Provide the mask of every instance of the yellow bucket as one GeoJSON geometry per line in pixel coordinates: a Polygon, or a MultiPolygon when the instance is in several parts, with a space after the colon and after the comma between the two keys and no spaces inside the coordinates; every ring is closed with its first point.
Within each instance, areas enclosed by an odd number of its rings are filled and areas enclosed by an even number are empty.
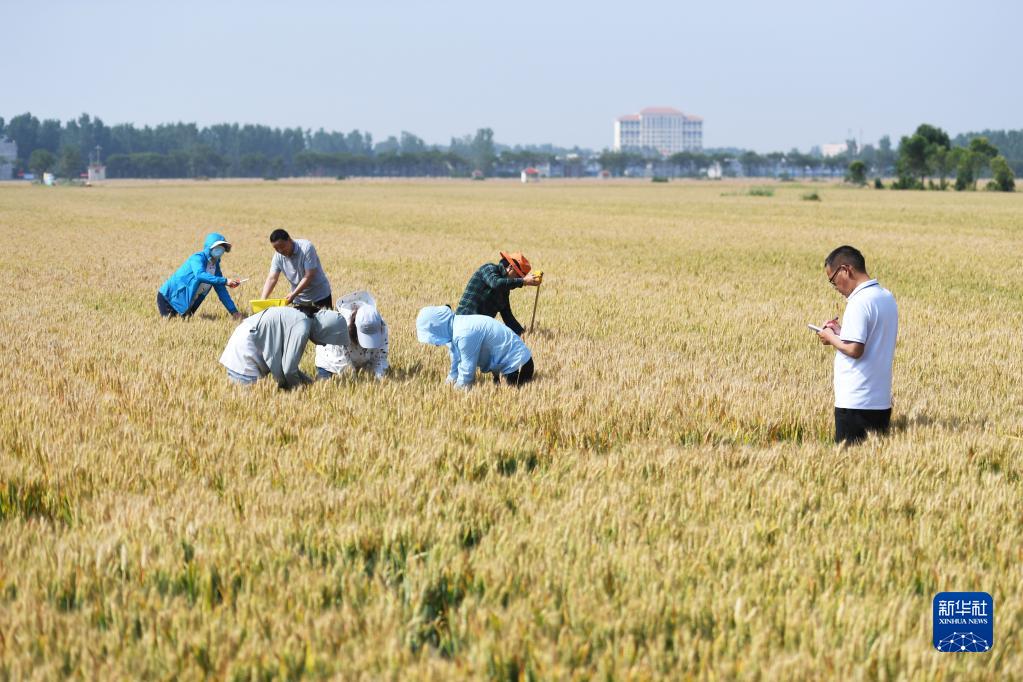
{"type": "Polygon", "coordinates": [[[253,313],[257,313],[272,307],[281,307],[287,305],[287,300],[283,298],[277,298],[275,299],[262,299],[250,300],[251,309],[253,313]]]}

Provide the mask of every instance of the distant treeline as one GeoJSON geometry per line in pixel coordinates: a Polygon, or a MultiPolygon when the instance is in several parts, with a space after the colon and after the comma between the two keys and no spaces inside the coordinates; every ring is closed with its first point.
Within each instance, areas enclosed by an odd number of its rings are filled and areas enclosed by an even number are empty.
{"type": "Polygon", "coordinates": [[[983,137],[1001,153],[1007,160],[1009,164],[1017,175],[1023,174],[1023,130],[983,130],[985,131],[960,134],[951,140],[952,145],[958,147],[968,147],[973,139],[983,137]]]}
{"type": "Polygon", "coordinates": [[[200,128],[196,123],[174,123],[140,127],[129,124],[107,125],[99,118],[86,114],[62,124],[58,119],[40,120],[28,112],[6,121],[0,116],[0,135],[14,139],[18,148],[17,170],[38,172],[55,171],[64,176],[75,177],[83,171],[98,146],[109,177],[136,177],[157,178],[234,176],[253,177],[320,174],[385,175],[469,175],[474,168],[489,168],[498,159],[491,129],[479,129],[476,134],[452,139],[449,147],[428,146],[421,138],[407,131],[374,144],[372,134],[353,130],[347,133],[270,127],[263,125],[220,124],[200,128]]]}
{"type": "Polygon", "coordinates": [[[449,146],[429,145],[408,131],[375,143],[371,134],[355,130],[345,132],[224,123],[200,128],[196,123],[174,123],[137,127],[130,123],[107,126],[101,119],[83,113],[77,120],[39,119],[27,112],[6,121],[0,116],[0,135],[13,139],[18,147],[17,172],[55,172],[62,177],[76,177],[83,172],[97,146],[110,178],[345,176],[469,176],[477,171],[488,176],[515,176],[526,166],[539,166],[553,176],[593,176],[602,170],[614,175],[649,175],[669,177],[701,177],[713,169],[726,176],[816,177],[845,175],[849,166],[860,161],[864,174],[902,178],[904,187],[934,177],[958,177],[971,170],[971,182],[993,170],[989,161],[999,154],[1016,174],[1023,172],[1023,130],[967,133],[950,140],[944,132],[921,142],[919,135],[904,137],[896,150],[887,135],[874,145],[848,140],[846,153],[829,157],[797,150],[760,154],[751,151],[685,152],[664,158],[651,149],[645,152],[594,152],[578,149],[503,147],[495,143],[493,130],[486,128],[451,140],[449,146]],[[975,155],[955,151],[972,147],[975,155]],[[988,146],[978,146],[982,137],[988,146]]]}

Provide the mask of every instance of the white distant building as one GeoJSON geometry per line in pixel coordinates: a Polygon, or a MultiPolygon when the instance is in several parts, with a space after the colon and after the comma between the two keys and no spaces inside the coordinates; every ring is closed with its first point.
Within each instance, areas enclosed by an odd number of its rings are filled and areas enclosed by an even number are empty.
{"type": "Polygon", "coordinates": [[[101,162],[101,147],[97,145],[94,151],[90,156],[90,161],[87,172],[87,179],[89,183],[106,180],[105,175],[106,168],[101,162]]]}
{"type": "Polygon", "coordinates": [[[17,144],[8,138],[4,137],[0,137],[0,180],[9,180],[13,178],[14,164],[17,158],[17,144]]]}
{"type": "Polygon", "coordinates": [[[684,151],[702,151],[702,117],[686,114],[671,107],[650,107],[642,109],[639,113],[621,116],[616,119],[614,125],[614,150],[619,151],[637,151],[652,149],[665,156],[684,151]]]}
{"type": "Polygon", "coordinates": [[[836,143],[824,144],[820,146],[822,157],[829,158],[838,156],[847,152],[848,150],[848,144],[844,142],[842,143],[836,143]]]}

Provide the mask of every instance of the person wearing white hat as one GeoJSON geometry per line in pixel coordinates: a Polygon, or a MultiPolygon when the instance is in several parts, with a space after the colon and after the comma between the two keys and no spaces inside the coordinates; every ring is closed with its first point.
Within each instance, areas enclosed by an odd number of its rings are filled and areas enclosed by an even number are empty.
{"type": "Polygon", "coordinates": [[[364,371],[371,372],[379,380],[384,378],[389,367],[388,360],[389,336],[387,324],[382,318],[371,295],[366,292],[356,292],[342,297],[337,304],[337,310],[344,318],[348,326],[349,345],[328,345],[316,347],[315,363],[317,370],[317,379],[328,379],[346,372],[364,371]]]}

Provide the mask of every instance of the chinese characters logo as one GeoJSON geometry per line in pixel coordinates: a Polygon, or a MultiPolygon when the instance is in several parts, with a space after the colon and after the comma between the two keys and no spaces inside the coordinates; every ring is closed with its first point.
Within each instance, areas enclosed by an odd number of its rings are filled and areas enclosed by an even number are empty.
{"type": "Polygon", "coordinates": [[[992,596],[985,592],[942,592],[935,596],[932,604],[933,618],[933,644],[939,652],[968,652],[981,653],[989,651],[993,645],[994,623],[994,605],[992,596]]]}

